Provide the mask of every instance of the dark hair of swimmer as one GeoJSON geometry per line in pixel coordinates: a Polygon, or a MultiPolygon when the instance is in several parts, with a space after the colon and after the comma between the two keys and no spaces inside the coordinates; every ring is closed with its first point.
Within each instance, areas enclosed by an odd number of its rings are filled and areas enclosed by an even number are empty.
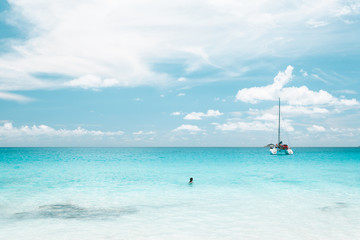
{"type": "Polygon", "coordinates": [[[193,182],[193,178],[191,176],[189,183],[192,183],[193,182]]]}

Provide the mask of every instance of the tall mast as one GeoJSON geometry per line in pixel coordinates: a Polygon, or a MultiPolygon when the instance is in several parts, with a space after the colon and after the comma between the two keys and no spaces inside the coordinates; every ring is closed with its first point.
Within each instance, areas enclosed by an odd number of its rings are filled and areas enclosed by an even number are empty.
{"type": "Polygon", "coordinates": [[[280,96],[279,98],[279,114],[278,118],[279,116],[278,121],[278,145],[280,142],[280,96]]]}

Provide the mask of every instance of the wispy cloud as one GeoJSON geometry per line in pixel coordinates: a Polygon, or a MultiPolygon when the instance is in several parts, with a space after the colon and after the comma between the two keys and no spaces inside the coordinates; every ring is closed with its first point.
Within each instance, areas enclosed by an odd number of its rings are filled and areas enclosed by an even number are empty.
{"type": "MultiPolygon", "coordinates": [[[[105,87],[151,85],[159,85],[184,82],[189,77],[169,75],[166,71],[154,69],[154,63],[173,62],[184,63],[181,70],[186,73],[192,73],[206,69],[216,69],[227,76],[237,76],[243,74],[247,62],[259,58],[276,55],[284,56],[290,53],[300,56],[307,53],[302,46],[309,51],[325,52],[329,50],[323,45],[324,40],[332,39],[340,45],[345,41],[341,33],[343,26],[332,22],[349,21],[346,17],[359,15],[359,4],[340,0],[319,1],[305,0],[295,3],[274,2],[270,0],[252,1],[184,1],[178,4],[163,0],[155,0],[150,3],[144,0],[124,1],[53,1],[34,0],[30,1],[8,1],[11,6],[6,21],[24,30],[29,38],[7,42],[9,52],[0,56],[0,90],[14,90],[75,87],[87,89],[97,89],[105,87]],[[38,78],[33,73],[57,74],[70,76],[72,80],[55,79],[49,80],[38,78]],[[337,31],[327,31],[317,35],[317,41],[307,41],[309,34],[325,25],[333,28],[337,31]],[[195,8],[198,11],[188,11],[195,8]],[[294,28],[298,34],[294,35],[294,28]]],[[[352,39],[346,38],[346,42],[352,41],[356,43],[358,38],[352,39]]],[[[211,80],[218,80],[217,76],[211,80]]]]}
{"type": "Polygon", "coordinates": [[[10,93],[6,92],[0,92],[0,99],[11,101],[22,102],[28,102],[33,100],[33,99],[17,94],[10,93]]]}
{"type": "MultiPolygon", "coordinates": [[[[215,127],[217,130],[226,131],[239,131],[243,132],[248,131],[253,131],[272,132],[277,127],[276,116],[269,115],[264,117],[257,120],[249,121],[241,121],[227,120],[227,122],[223,124],[214,123],[215,127]],[[262,120],[263,121],[258,121],[258,120],[262,120]]],[[[282,125],[288,132],[294,131],[294,127],[292,125],[290,120],[284,120],[282,121],[282,125]]]]}
{"type": "Polygon", "coordinates": [[[360,128],[347,128],[349,127],[341,128],[337,128],[333,127],[329,129],[332,130],[330,131],[337,133],[348,134],[352,133],[359,134],[360,132],[360,128]]]}
{"type": "Polygon", "coordinates": [[[319,80],[324,83],[329,84],[329,82],[321,77],[317,74],[311,74],[311,78],[312,77],[318,80],[319,80]]]}
{"type": "Polygon", "coordinates": [[[343,16],[352,15],[356,15],[360,13],[360,3],[355,1],[354,2],[350,2],[347,4],[337,9],[336,14],[336,16],[343,16]]]}
{"type": "Polygon", "coordinates": [[[329,24],[327,23],[329,22],[323,21],[313,20],[309,20],[307,23],[312,27],[314,28],[323,27],[329,24]]]}
{"type": "Polygon", "coordinates": [[[144,131],[140,130],[136,132],[133,132],[133,135],[152,135],[157,133],[153,131],[144,131]]]}
{"type": "Polygon", "coordinates": [[[348,94],[356,94],[358,93],[354,90],[346,89],[342,90],[336,90],[335,92],[339,93],[348,94]]]}

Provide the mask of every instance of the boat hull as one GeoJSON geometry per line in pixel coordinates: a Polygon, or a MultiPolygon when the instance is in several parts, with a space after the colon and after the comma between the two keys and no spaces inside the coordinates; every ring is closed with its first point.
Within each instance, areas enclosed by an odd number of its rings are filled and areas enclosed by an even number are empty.
{"type": "Polygon", "coordinates": [[[271,148],[270,150],[270,154],[273,155],[281,154],[292,155],[293,153],[292,149],[282,150],[280,150],[276,148],[271,148]]]}

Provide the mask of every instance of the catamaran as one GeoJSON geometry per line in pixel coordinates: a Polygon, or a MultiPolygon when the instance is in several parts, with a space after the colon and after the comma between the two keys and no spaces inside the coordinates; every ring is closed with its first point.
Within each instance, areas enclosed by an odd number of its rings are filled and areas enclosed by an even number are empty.
{"type": "Polygon", "coordinates": [[[266,145],[270,147],[270,153],[273,155],[285,153],[285,154],[292,155],[293,153],[292,149],[286,144],[283,144],[283,143],[280,138],[280,97],[279,100],[279,105],[278,122],[278,144],[275,145],[273,144],[266,145]]]}

